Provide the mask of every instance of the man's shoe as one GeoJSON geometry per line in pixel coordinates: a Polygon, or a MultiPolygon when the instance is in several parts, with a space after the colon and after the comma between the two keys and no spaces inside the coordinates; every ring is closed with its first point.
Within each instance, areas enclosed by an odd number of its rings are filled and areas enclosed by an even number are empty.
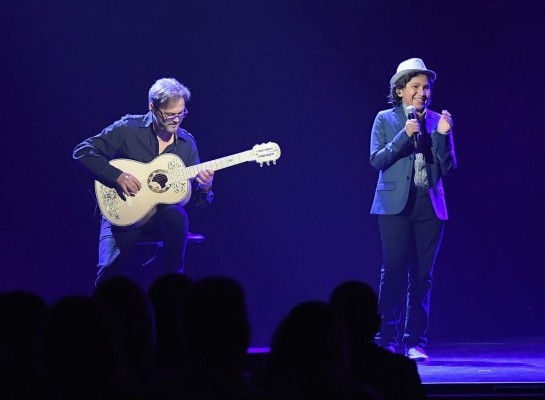
{"type": "Polygon", "coordinates": [[[413,346],[415,347],[408,348],[406,351],[406,356],[410,359],[415,361],[416,362],[424,362],[429,360],[429,357],[424,349],[419,346],[413,346]]]}

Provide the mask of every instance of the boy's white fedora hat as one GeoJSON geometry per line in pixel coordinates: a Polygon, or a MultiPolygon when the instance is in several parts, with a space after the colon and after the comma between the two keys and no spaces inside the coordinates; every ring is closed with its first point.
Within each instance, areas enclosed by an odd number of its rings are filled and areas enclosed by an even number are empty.
{"type": "Polygon", "coordinates": [[[436,72],[427,69],[422,59],[418,58],[411,58],[400,63],[397,69],[396,74],[392,77],[390,81],[390,85],[393,85],[404,75],[411,72],[420,72],[424,73],[428,75],[432,82],[436,80],[436,72]]]}

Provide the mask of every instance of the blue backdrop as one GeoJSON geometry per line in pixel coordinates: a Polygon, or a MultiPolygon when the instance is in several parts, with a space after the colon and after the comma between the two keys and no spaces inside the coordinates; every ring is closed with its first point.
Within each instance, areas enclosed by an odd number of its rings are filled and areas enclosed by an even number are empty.
{"type": "Polygon", "coordinates": [[[431,341],[543,334],[545,327],[543,240],[545,189],[542,179],[545,161],[539,141],[543,134],[544,106],[544,31],[535,5],[529,2],[388,2],[348,0],[300,1],[127,1],[25,1],[1,7],[3,113],[2,118],[2,252],[0,290],[26,289],[36,291],[51,302],[65,295],[91,292],[95,274],[98,225],[90,192],[92,181],[70,158],[75,145],[125,114],[146,113],[148,89],[157,78],[173,76],[190,87],[193,95],[184,127],[196,136],[203,162],[248,149],[257,143],[276,141],[283,154],[274,168],[246,164],[217,172],[215,183],[216,203],[206,211],[189,207],[192,230],[206,234],[207,242],[188,248],[188,274],[194,278],[221,274],[235,277],[245,286],[252,320],[254,346],[267,345],[275,325],[295,303],[309,299],[326,299],[335,286],[348,279],[362,279],[377,288],[381,258],[377,225],[369,211],[377,175],[368,163],[370,130],[376,112],[387,107],[388,82],[400,61],[418,56],[438,74],[431,109],[447,109],[453,114],[459,170],[444,180],[450,217],[438,261],[432,304],[431,341]]]}

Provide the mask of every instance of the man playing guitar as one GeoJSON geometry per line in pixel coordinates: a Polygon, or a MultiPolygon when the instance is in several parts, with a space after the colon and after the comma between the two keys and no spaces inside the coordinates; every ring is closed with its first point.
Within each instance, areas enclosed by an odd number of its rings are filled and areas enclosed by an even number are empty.
{"type": "MultiPolygon", "coordinates": [[[[144,115],[127,115],[106,128],[99,134],[85,140],[74,148],[73,156],[84,168],[91,172],[97,181],[106,186],[116,190],[127,204],[138,197],[143,184],[130,170],[122,170],[109,162],[116,159],[127,159],[142,163],[149,163],[160,155],[172,153],[179,157],[185,166],[192,166],[200,163],[196,142],[192,135],[179,126],[188,112],[186,105],[190,97],[190,90],[173,78],[164,78],[156,81],[149,90],[149,112],[144,115]]],[[[144,223],[129,228],[116,225],[106,218],[102,217],[99,241],[99,258],[96,285],[104,280],[117,275],[131,275],[131,258],[135,244],[143,237],[156,237],[163,241],[164,251],[163,264],[164,272],[182,272],[184,267],[184,258],[188,228],[188,216],[182,202],[173,204],[158,204],[153,213],[144,223]]],[[[193,191],[192,199],[197,206],[202,207],[209,205],[213,199],[212,187],[214,172],[210,169],[202,169],[190,181],[193,191]]]]}

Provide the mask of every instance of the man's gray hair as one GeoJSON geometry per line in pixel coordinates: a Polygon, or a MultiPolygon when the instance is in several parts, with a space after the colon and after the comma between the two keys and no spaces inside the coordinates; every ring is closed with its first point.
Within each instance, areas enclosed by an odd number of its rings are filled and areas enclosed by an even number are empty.
{"type": "Polygon", "coordinates": [[[154,107],[158,108],[168,102],[168,100],[182,98],[187,102],[190,98],[190,92],[188,88],[173,78],[163,78],[156,81],[149,90],[149,103],[153,103],[154,107]]]}

